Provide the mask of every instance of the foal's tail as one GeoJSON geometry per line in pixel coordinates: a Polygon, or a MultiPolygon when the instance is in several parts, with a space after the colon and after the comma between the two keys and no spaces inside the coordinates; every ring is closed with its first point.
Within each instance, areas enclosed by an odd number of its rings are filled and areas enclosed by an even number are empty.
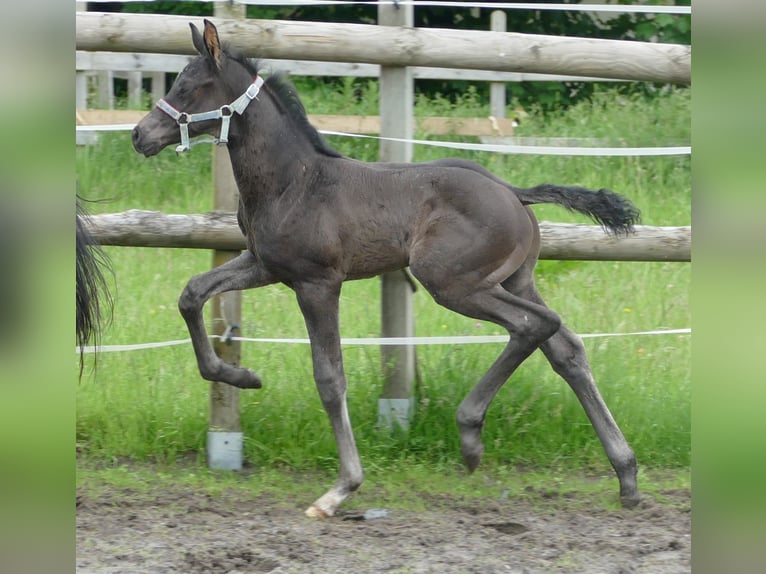
{"type": "Polygon", "coordinates": [[[102,325],[106,318],[104,312],[111,309],[112,300],[104,273],[112,270],[109,261],[85,226],[84,219],[87,215],[82,206],[78,195],[77,199],[76,228],[76,341],[81,350],[80,361],[81,373],[83,366],[83,347],[89,342],[98,343],[102,325]]]}
{"type": "Polygon", "coordinates": [[[550,184],[542,184],[532,188],[517,188],[506,184],[518,197],[524,205],[547,203],[557,204],[569,210],[581,213],[586,215],[599,224],[607,231],[619,235],[632,233],[634,224],[640,222],[640,211],[632,202],[623,196],[606,189],[594,190],[573,186],[562,186],[550,184]]]}
{"type": "Polygon", "coordinates": [[[509,184],[482,166],[471,161],[457,158],[448,158],[430,162],[430,165],[468,169],[481,174],[506,187],[515,193],[524,205],[550,203],[559,205],[571,211],[582,213],[601,225],[605,231],[618,235],[626,235],[633,232],[633,226],[640,222],[640,211],[632,202],[623,196],[606,189],[592,190],[580,187],[571,187],[548,184],[544,184],[531,188],[518,188],[509,184]]]}

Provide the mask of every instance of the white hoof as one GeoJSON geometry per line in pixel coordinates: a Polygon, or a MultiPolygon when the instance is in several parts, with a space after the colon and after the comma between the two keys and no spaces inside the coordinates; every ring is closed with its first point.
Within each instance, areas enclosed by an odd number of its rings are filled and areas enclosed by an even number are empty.
{"type": "Polygon", "coordinates": [[[316,506],[312,505],[305,511],[305,515],[310,518],[315,519],[324,519],[328,518],[332,516],[332,514],[329,514],[316,506]]]}

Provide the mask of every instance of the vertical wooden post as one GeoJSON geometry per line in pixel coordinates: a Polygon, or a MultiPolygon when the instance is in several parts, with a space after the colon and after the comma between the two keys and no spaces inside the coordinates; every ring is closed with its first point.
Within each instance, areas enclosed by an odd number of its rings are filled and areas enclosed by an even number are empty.
{"type": "MultiPolygon", "coordinates": [[[[397,426],[408,429],[413,407],[413,390],[415,375],[415,347],[411,345],[381,347],[384,378],[384,386],[378,409],[379,424],[390,427],[397,426]]],[[[414,86],[412,72],[410,68],[382,66],[380,76],[380,98],[381,136],[412,139],[414,122],[413,115],[414,86]]],[[[412,309],[412,286],[403,271],[383,274],[381,295],[382,337],[410,337],[414,335],[414,321],[412,309]]],[[[414,23],[413,4],[401,5],[378,5],[378,25],[384,25],[413,27],[414,23]]],[[[381,161],[408,162],[412,160],[412,144],[380,140],[379,157],[381,161]]]]}
{"type": "MultiPolygon", "coordinates": [[[[76,110],[85,110],[88,106],[88,75],[86,71],[76,71],[75,86],[76,90],[75,100],[76,110]]],[[[81,145],[91,143],[96,139],[97,134],[94,132],[82,132],[76,131],[76,141],[77,145],[81,145]]],[[[77,1],[75,4],[76,11],[87,11],[87,2],[81,1],[77,1]]]]}
{"type": "Polygon", "coordinates": [[[128,88],[127,92],[128,96],[128,109],[142,109],[143,98],[142,97],[142,85],[143,75],[141,71],[129,71],[127,75],[128,88]]]}
{"type": "MultiPolygon", "coordinates": [[[[506,88],[505,83],[499,82],[492,82],[490,85],[490,113],[492,117],[500,119],[505,117],[506,99],[506,88]]],[[[500,10],[496,10],[491,13],[491,30],[496,31],[505,32],[507,28],[506,12],[500,10]]]]}
{"type": "MultiPolygon", "coordinates": [[[[208,465],[211,469],[228,470],[238,470],[242,468],[243,437],[240,424],[239,389],[225,383],[211,382],[210,387],[210,404],[209,427],[207,438],[207,455],[208,465]]],[[[214,210],[237,211],[239,194],[234,178],[228,151],[225,147],[215,146],[213,152],[214,210]]],[[[211,303],[212,334],[222,336],[241,336],[241,292],[228,292],[212,298],[211,303]]],[[[237,341],[214,339],[213,347],[218,356],[227,363],[239,366],[242,343],[237,341]]],[[[245,5],[228,2],[215,2],[214,16],[226,18],[245,18],[245,5]]],[[[216,267],[239,255],[240,251],[214,251],[212,265],[216,267]]]]}
{"type": "Polygon", "coordinates": [[[150,72],[151,82],[151,101],[155,102],[164,97],[166,91],[165,72],[150,72]]]}
{"type": "Polygon", "coordinates": [[[76,87],[76,110],[87,109],[87,74],[83,71],[77,71],[75,83],[76,87]]]}
{"type": "Polygon", "coordinates": [[[97,98],[99,109],[114,109],[114,81],[113,72],[109,70],[100,70],[96,72],[98,84],[97,89],[97,98]]]}
{"type": "MultiPolygon", "coordinates": [[[[76,109],[87,109],[87,77],[85,71],[76,71],[76,109]]],[[[81,1],[77,1],[75,4],[76,11],[87,11],[87,2],[81,1]]]]}

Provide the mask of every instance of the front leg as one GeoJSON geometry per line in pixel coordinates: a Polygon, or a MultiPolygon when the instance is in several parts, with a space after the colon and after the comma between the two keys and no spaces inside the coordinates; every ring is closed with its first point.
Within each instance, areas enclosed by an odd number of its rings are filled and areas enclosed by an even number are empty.
{"type": "Polygon", "coordinates": [[[277,282],[273,276],[251,252],[247,251],[235,258],[212,270],[193,277],[188,283],[179,299],[179,310],[185,321],[190,334],[200,373],[206,380],[226,383],[239,388],[261,388],[261,381],[257,374],[248,369],[227,364],[216,355],[208,337],[202,311],[205,302],[215,295],[229,291],[235,291],[268,285],[277,282]]]}
{"type": "Polygon", "coordinates": [[[305,320],[311,344],[315,382],[335,435],[339,458],[339,476],[334,486],[306,510],[306,515],[313,518],[324,518],[333,516],[342,502],[362,484],[363,473],[347,408],[346,397],[347,384],[343,368],[338,319],[338,312],[341,281],[328,280],[324,282],[305,283],[293,285],[305,320]]]}

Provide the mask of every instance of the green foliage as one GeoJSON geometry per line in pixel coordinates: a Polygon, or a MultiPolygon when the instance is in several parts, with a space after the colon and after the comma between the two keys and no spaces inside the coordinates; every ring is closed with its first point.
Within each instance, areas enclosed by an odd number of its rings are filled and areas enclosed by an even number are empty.
{"type": "Polygon", "coordinates": [[[205,17],[209,17],[213,15],[214,8],[212,2],[185,2],[163,1],[152,1],[150,2],[130,2],[119,4],[109,2],[103,3],[93,2],[89,2],[89,10],[96,11],[113,11],[129,13],[140,13],[163,14],[184,15],[205,17]]]}
{"type": "MultiPolygon", "coordinates": [[[[77,439],[83,459],[93,461],[202,459],[207,426],[208,386],[199,377],[190,345],[99,356],[97,371],[88,370],[77,388],[77,439]]],[[[460,457],[454,418],[457,405],[499,354],[501,345],[451,345],[418,347],[417,408],[410,433],[386,433],[377,428],[377,402],[382,386],[379,349],[367,345],[344,349],[349,388],[349,406],[364,464],[372,470],[417,462],[431,468],[458,468],[460,457]]],[[[585,338],[596,381],[643,467],[688,466],[690,455],[690,336],[585,338]]],[[[689,326],[690,265],[674,263],[584,262],[542,261],[535,279],[544,298],[577,333],[629,332],[689,326]]],[[[485,469],[523,464],[541,468],[587,468],[609,472],[602,448],[572,393],[538,353],[526,361],[494,401],[485,423],[485,469]]],[[[309,349],[305,346],[243,343],[241,362],[262,374],[264,389],[240,393],[246,458],[260,467],[278,465],[293,469],[337,469],[334,438],[313,384],[309,349]]],[[[530,186],[546,181],[614,189],[630,197],[641,209],[648,225],[690,225],[691,187],[689,157],[608,158],[499,155],[415,146],[415,161],[453,155],[473,159],[517,185],[530,186]]],[[[147,208],[170,213],[196,213],[211,210],[210,153],[203,146],[179,157],[170,148],[148,160],[133,152],[128,134],[103,134],[98,145],[77,149],[76,168],[82,196],[100,201],[91,207],[98,213],[147,208]]],[[[177,297],[190,276],[210,268],[212,256],[204,250],[106,248],[115,268],[115,316],[102,341],[105,345],[185,339],[188,335],[176,308],[177,297]]],[[[652,98],[599,88],[593,97],[555,115],[532,109],[520,128],[520,135],[602,137],[632,145],[679,143],[689,140],[689,90],[667,90],[652,98]]],[[[282,285],[246,292],[243,298],[243,335],[255,337],[306,337],[305,328],[291,291],[282,285]]],[[[298,82],[307,109],[313,113],[375,113],[376,83],[364,80],[346,80],[337,87],[298,82]]],[[[341,330],[343,337],[374,337],[380,333],[379,281],[369,280],[346,283],[341,300],[341,330]]],[[[414,298],[418,335],[504,334],[497,326],[472,320],[442,309],[421,287],[414,298]]],[[[475,90],[458,99],[418,96],[416,116],[481,114],[486,105],[475,90]]],[[[356,159],[376,160],[376,140],[332,137],[332,143],[356,159]]],[[[551,206],[536,206],[536,214],[544,220],[586,222],[582,217],[551,206]]]]}

